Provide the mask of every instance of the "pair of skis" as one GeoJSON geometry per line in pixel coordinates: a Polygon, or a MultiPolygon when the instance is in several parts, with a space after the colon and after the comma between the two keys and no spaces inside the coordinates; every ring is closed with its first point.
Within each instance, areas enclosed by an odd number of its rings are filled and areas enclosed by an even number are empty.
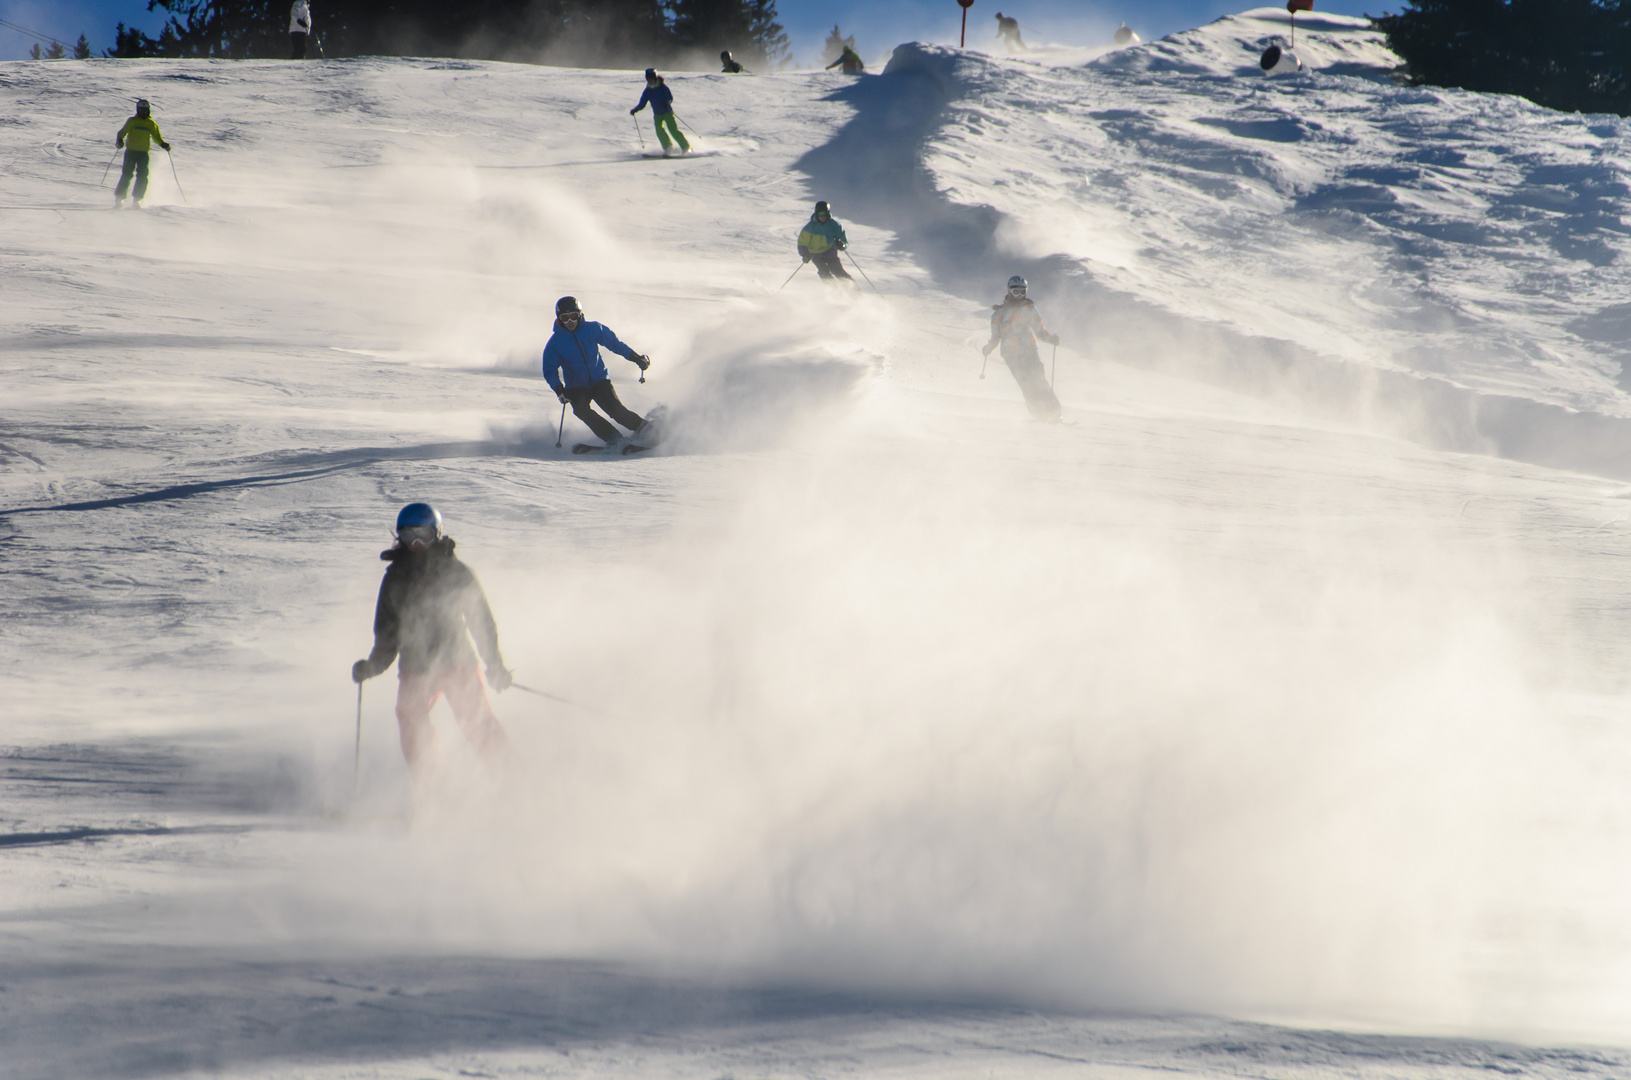
{"type": "MultiPolygon", "coordinates": [[[[578,455],[600,452],[612,452],[618,444],[608,444],[604,445],[588,443],[580,443],[572,445],[571,453],[578,455]]],[[[631,443],[623,443],[619,452],[623,456],[629,456],[654,449],[654,445],[642,445],[631,443]]]]}

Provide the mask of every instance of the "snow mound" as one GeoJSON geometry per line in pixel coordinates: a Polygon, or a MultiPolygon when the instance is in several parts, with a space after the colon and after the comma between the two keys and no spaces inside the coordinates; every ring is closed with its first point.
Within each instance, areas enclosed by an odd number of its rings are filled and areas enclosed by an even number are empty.
{"type": "MultiPolygon", "coordinates": [[[[1263,75],[1258,59],[1271,43],[1285,47],[1291,40],[1291,20],[1283,8],[1265,7],[1225,16],[1205,26],[1174,34],[1149,44],[1120,49],[1093,61],[1099,68],[1139,74],[1159,72],[1198,75],[1263,75]]],[[[1307,70],[1319,70],[1331,74],[1385,76],[1402,62],[1387,46],[1383,34],[1371,27],[1368,19],[1341,15],[1304,13],[1296,22],[1295,47],[1307,70]]]]}
{"type": "MultiPolygon", "coordinates": [[[[1286,80],[1228,76],[1261,48],[1263,17],[1239,17],[1079,68],[1047,68],[914,43],[897,49],[885,74],[900,85],[853,95],[862,114],[828,150],[866,166],[846,175],[837,161],[811,163],[823,181],[853,175],[855,197],[872,200],[878,222],[890,221],[945,283],[982,299],[1012,272],[1025,273],[1068,330],[1094,342],[1098,354],[1273,397],[1291,396],[1432,445],[1617,475],[1631,468],[1622,421],[1631,414],[1624,328],[1631,189],[1624,154],[1631,128],[1623,118],[1557,113],[1518,98],[1315,73],[1286,80]],[[887,195],[867,195],[865,177],[892,176],[887,195]],[[1172,62],[1131,61],[1152,48],[1172,62]]],[[[1322,42],[1351,39],[1348,54],[1387,63],[1378,40],[1355,20],[1320,20],[1322,42]]]]}

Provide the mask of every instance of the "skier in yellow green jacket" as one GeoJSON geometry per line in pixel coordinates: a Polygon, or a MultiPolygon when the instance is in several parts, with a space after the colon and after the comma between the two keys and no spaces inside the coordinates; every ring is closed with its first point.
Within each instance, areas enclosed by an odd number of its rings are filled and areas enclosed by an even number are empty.
{"type": "Polygon", "coordinates": [[[116,145],[125,149],[121,176],[116,189],[116,208],[121,207],[130,187],[133,175],[135,180],[133,207],[138,208],[147,191],[149,170],[149,154],[153,140],[167,152],[171,146],[164,140],[156,123],[150,116],[150,105],[144,98],[136,102],[136,115],[126,121],[116,137],[116,145]]]}

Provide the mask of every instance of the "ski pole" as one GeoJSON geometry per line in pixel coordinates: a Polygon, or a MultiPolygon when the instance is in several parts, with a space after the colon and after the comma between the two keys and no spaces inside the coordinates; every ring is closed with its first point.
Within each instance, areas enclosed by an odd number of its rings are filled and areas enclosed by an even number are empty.
{"type": "Polygon", "coordinates": [[[534,695],[575,707],[599,715],[605,715],[602,711],[593,707],[576,702],[561,696],[543,691],[522,684],[511,682],[512,687],[534,695]]]}
{"type": "Polygon", "coordinates": [[[638,136],[643,153],[645,150],[645,145],[642,130],[638,118],[631,113],[631,121],[635,123],[638,136]]]}
{"type": "Polygon", "coordinates": [[[352,796],[355,800],[360,769],[360,745],[362,729],[362,710],[363,684],[359,682],[357,688],[357,705],[352,796]]]}
{"type": "Polygon", "coordinates": [[[1057,352],[1058,342],[1053,343],[1052,357],[1050,369],[1050,390],[1054,388],[1057,360],[1057,352]]]}
{"type": "Polygon", "coordinates": [[[174,163],[173,156],[168,149],[166,151],[167,157],[172,167],[172,171],[178,190],[181,194],[186,205],[190,205],[190,201],[187,198],[179,182],[179,177],[176,171],[174,163]]]}
{"type": "Polygon", "coordinates": [[[979,377],[982,380],[986,378],[986,368],[989,358],[989,352],[983,353],[982,366],[979,377]]]}
{"type": "Polygon", "coordinates": [[[107,166],[105,168],[103,177],[100,183],[105,184],[108,173],[110,172],[112,163],[118,156],[120,152],[120,148],[116,148],[114,155],[110,159],[107,166]]]}
{"type": "Polygon", "coordinates": [[[858,272],[862,275],[863,279],[867,281],[868,285],[874,288],[875,293],[881,295],[881,291],[877,289],[876,285],[870,281],[870,280],[854,259],[846,247],[844,249],[845,253],[849,258],[852,264],[858,272]]]}
{"type": "Polygon", "coordinates": [[[805,262],[801,261],[800,265],[789,276],[783,283],[783,285],[779,287],[778,291],[781,291],[793,278],[802,269],[805,262]]]}
{"type": "Polygon", "coordinates": [[[562,405],[560,423],[556,446],[559,449],[562,445],[562,440],[564,433],[564,419],[566,412],[567,406],[564,401],[562,405]]]}

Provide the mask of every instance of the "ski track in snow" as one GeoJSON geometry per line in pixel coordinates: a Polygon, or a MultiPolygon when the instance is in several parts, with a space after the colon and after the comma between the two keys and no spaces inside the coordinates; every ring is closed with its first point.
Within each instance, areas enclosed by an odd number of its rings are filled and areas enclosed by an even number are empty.
{"type": "Polygon", "coordinates": [[[1551,113],[1512,98],[1395,86],[1389,56],[1359,19],[1306,17],[1297,37],[1309,73],[1266,80],[1254,60],[1285,19],[1267,8],[1130,50],[1049,50],[1011,59],[908,44],[883,75],[674,76],[678,109],[712,156],[648,162],[628,119],[638,75],[432,60],[0,63],[0,380],[0,696],[9,706],[0,785],[0,1076],[1193,1075],[1255,1077],[1624,1076],[1631,996],[1624,663],[1630,595],[1625,378],[1625,120],[1551,113]],[[365,686],[359,787],[352,798],[353,686],[393,513],[429,498],[488,588],[517,678],[596,711],[511,692],[497,701],[518,759],[497,781],[476,772],[450,729],[441,782],[411,797],[395,740],[389,678],[365,686]],[[646,386],[614,358],[619,393],[637,410],[667,403],[671,435],[649,456],[583,456],[536,369],[556,296],[569,292],[655,363],[646,386]],[[977,379],[990,302],[1017,269],[1067,344],[1056,360],[1069,427],[1029,423],[1001,362],[977,379]],[[133,96],[152,98],[188,200],[156,151],[148,209],[113,213],[100,167],[133,96]],[[830,198],[881,298],[793,279],[793,240],[814,198],[830,198]]]}

